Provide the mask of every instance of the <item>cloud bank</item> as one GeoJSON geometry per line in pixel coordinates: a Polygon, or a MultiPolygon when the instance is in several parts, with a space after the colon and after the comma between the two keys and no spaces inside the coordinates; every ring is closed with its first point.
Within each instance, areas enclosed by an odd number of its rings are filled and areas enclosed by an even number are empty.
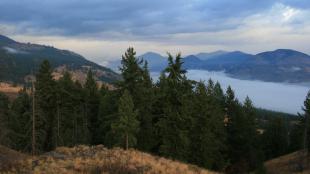
{"type": "Polygon", "coordinates": [[[219,49],[247,51],[251,53],[279,48],[291,48],[310,53],[310,49],[306,46],[310,38],[310,2],[306,0],[261,0],[257,1],[243,0],[219,0],[215,1],[207,0],[161,0],[153,1],[137,0],[133,1],[123,0],[91,0],[87,1],[81,0],[0,0],[0,33],[11,36],[22,41],[40,42],[44,37],[48,44],[70,48],[98,62],[101,57],[110,58],[119,57],[125,48],[115,52],[111,45],[127,45],[136,46],[143,52],[160,50],[161,54],[176,47],[186,54],[190,54],[199,51],[213,51],[219,49]],[[96,45],[96,50],[101,48],[100,52],[86,49],[78,50],[80,44],[85,44],[85,48],[96,45]],[[111,49],[111,53],[105,53],[111,49]]]}

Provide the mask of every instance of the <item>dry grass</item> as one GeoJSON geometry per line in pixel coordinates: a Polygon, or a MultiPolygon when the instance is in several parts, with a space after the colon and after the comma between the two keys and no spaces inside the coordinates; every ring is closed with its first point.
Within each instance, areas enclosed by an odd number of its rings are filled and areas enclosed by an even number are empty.
{"type": "Polygon", "coordinates": [[[43,155],[31,158],[21,160],[19,164],[5,171],[15,173],[26,173],[49,174],[55,173],[60,174],[64,173],[68,174],[79,173],[102,174],[175,174],[211,174],[215,173],[197,167],[192,165],[189,165],[175,161],[170,160],[134,150],[130,150],[126,151],[119,148],[110,149],[110,150],[102,146],[96,146],[92,147],[84,146],[76,146],[78,147],[71,148],[61,147],[52,152],[47,153],[43,155]]]}
{"type": "Polygon", "coordinates": [[[303,151],[298,151],[293,153],[276,158],[265,162],[265,166],[268,174],[298,174],[309,174],[310,172],[310,162],[309,164],[310,159],[308,158],[307,160],[306,155],[307,154],[303,151]]]}
{"type": "MultiPolygon", "coordinates": [[[[54,79],[57,80],[58,80],[62,77],[63,77],[64,72],[67,71],[71,74],[73,82],[74,81],[78,81],[82,84],[84,84],[86,82],[87,74],[89,67],[84,67],[84,69],[74,70],[75,71],[69,70],[65,67],[67,66],[62,65],[64,66],[60,66],[56,68],[55,68],[52,74],[54,79]]],[[[98,77],[107,76],[106,72],[98,70],[95,72],[95,76],[97,83],[98,87],[105,86],[110,90],[114,90],[115,88],[113,85],[103,82],[100,80],[98,80],[98,77]]]]}
{"type": "Polygon", "coordinates": [[[9,83],[0,82],[0,92],[2,92],[6,94],[9,98],[10,99],[12,100],[16,98],[18,94],[19,91],[22,90],[23,87],[18,85],[16,86],[13,85],[9,83]]]}

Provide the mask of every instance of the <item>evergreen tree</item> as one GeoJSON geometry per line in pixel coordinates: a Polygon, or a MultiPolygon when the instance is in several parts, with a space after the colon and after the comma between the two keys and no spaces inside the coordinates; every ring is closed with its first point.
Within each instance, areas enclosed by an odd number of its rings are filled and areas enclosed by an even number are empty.
{"type": "Polygon", "coordinates": [[[123,79],[119,84],[120,87],[124,90],[128,90],[129,92],[133,97],[134,103],[135,102],[134,98],[136,98],[136,96],[139,96],[139,91],[141,84],[143,71],[141,67],[143,61],[136,58],[136,53],[132,47],[128,48],[125,54],[125,55],[122,56],[122,60],[121,61],[122,67],[120,67],[121,74],[123,79]]]}
{"type": "Polygon", "coordinates": [[[120,96],[120,92],[118,90],[114,90],[112,91],[105,91],[105,92],[101,91],[101,95],[99,109],[99,123],[100,131],[99,129],[100,134],[100,138],[103,142],[104,145],[108,147],[113,147],[113,145],[118,143],[118,141],[112,129],[111,125],[118,120],[118,104],[120,96]],[[102,92],[104,93],[103,95],[102,92]]]}
{"type": "Polygon", "coordinates": [[[244,102],[243,107],[243,111],[245,122],[243,126],[245,139],[246,143],[244,145],[244,152],[246,153],[246,157],[248,161],[249,168],[253,170],[254,169],[261,166],[262,164],[263,158],[263,154],[261,148],[262,148],[258,142],[259,142],[259,138],[257,132],[257,124],[255,120],[256,118],[256,114],[255,109],[249,97],[247,96],[244,102]]]}
{"type": "Polygon", "coordinates": [[[100,98],[97,84],[93,76],[93,74],[91,70],[88,71],[88,72],[86,81],[84,86],[85,96],[85,113],[88,120],[87,125],[91,135],[91,138],[90,143],[94,145],[99,144],[100,144],[101,141],[98,127],[99,127],[98,123],[99,123],[98,117],[99,107],[99,98],[100,98]]]}
{"type": "Polygon", "coordinates": [[[235,97],[234,93],[230,86],[229,86],[226,93],[226,99],[225,103],[226,105],[226,112],[228,120],[227,127],[228,155],[231,165],[227,169],[227,173],[246,173],[252,170],[256,167],[256,162],[254,158],[256,158],[255,153],[253,155],[253,151],[256,151],[254,143],[255,143],[256,134],[256,130],[253,113],[253,109],[252,102],[247,98],[243,107],[242,108],[238,101],[235,97]]]}
{"type": "Polygon", "coordinates": [[[124,93],[120,99],[119,103],[118,112],[118,120],[114,123],[112,125],[112,129],[116,134],[119,138],[119,145],[124,145],[127,150],[129,147],[133,147],[135,146],[137,141],[136,136],[137,133],[139,128],[139,122],[137,119],[137,111],[134,110],[134,105],[131,97],[129,92],[125,89],[124,93]]]}
{"type": "Polygon", "coordinates": [[[293,152],[304,148],[304,141],[305,135],[304,137],[305,129],[305,119],[304,115],[300,115],[299,113],[298,117],[298,121],[294,124],[293,125],[292,129],[289,134],[289,152],[293,152]]]}
{"type": "MultiPolygon", "coordinates": [[[[215,88],[214,83],[212,79],[210,79],[209,78],[207,87],[206,92],[209,97],[211,97],[215,95],[214,86],[215,88]]],[[[202,83],[201,81],[200,83],[202,83]]]]}
{"type": "Polygon", "coordinates": [[[75,102],[74,113],[76,114],[77,118],[77,124],[78,130],[77,128],[76,133],[78,138],[76,144],[90,144],[91,134],[89,130],[88,124],[89,120],[87,116],[88,116],[86,112],[87,112],[86,107],[85,96],[85,92],[81,84],[77,81],[74,84],[74,89],[72,92],[73,95],[74,93],[74,98],[76,98],[75,102]]]}
{"type": "Polygon", "coordinates": [[[191,153],[190,161],[203,167],[211,169],[221,170],[225,163],[225,158],[223,153],[225,149],[225,132],[223,120],[224,120],[224,114],[222,110],[215,102],[215,98],[209,94],[214,92],[210,89],[213,89],[213,84],[211,80],[209,80],[209,84],[207,90],[203,82],[198,83],[196,87],[196,92],[195,108],[194,106],[195,113],[193,117],[193,123],[190,136],[191,142],[191,153]]]}
{"type": "Polygon", "coordinates": [[[147,62],[144,62],[143,59],[139,59],[136,57],[136,53],[133,48],[128,48],[127,52],[122,57],[122,67],[120,68],[123,79],[119,84],[121,91],[128,90],[131,96],[134,103],[135,109],[138,113],[137,119],[140,123],[140,127],[139,132],[137,138],[138,138],[138,142],[137,146],[139,150],[147,151],[151,150],[154,145],[154,141],[152,121],[153,117],[152,115],[153,95],[153,86],[152,81],[150,77],[147,65],[147,62]]]}
{"type": "Polygon", "coordinates": [[[147,62],[145,62],[143,67],[141,87],[139,101],[137,102],[138,118],[138,119],[140,123],[140,127],[138,135],[138,149],[145,151],[149,151],[154,147],[155,141],[153,123],[153,113],[152,115],[154,100],[154,94],[152,80],[149,73],[148,69],[147,62]]]}
{"type": "Polygon", "coordinates": [[[30,152],[31,150],[31,146],[32,118],[31,120],[32,112],[32,99],[28,94],[25,87],[18,94],[17,98],[13,101],[10,111],[9,126],[11,131],[10,136],[14,141],[13,143],[12,141],[11,147],[17,150],[30,152]]]}
{"type": "Polygon", "coordinates": [[[9,122],[9,102],[8,98],[5,94],[0,92],[0,144],[4,145],[8,145],[10,144],[10,140],[8,136],[10,131],[9,130],[8,124],[9,122]]]}
{"type": "Polygon", "coordinates": [[[269,159],[277,157],[282,155],[286,153],[288,149],[288,132],[284,118],[276,117],[272,119],[268,125],[268,126],[263,135],[264,149],[266,159],[269,159]]]}
{"type": "Polygon", "coordinates": [[[52,76],[52,70],[49,63],[46,59],[41,65],[39,71],[36,76],[35,90],[36,104],[36,136],[36,146],[39,151],[49,151],[53,149],[56,145],[57,134],[56,119],[57,104],[56,103],[56,84],[52,76]]]}
{"type": "Polygon", "coordinates": [[[164,81],[161,86],[162,97],[159,101],[163,103],[162,113],[157,124],[160,137],[161,141],[159,150],[162,155],[173,158],[186,161],[188,158],[189,141],[188,132],[191,126],[191,121],[190,119],[192,110],[191,106],[192,92],[192,82],[188,80],[185,75],[186,71],[182,67],[183,62],[180,54],[178,54],[174,61],[172,56],[168,53],[168,66],[165,71],[167,75],[166,79],[160,79],[164,81]]]}
{"type": "Polygon", "coordinates": [[[306,149],[308,153],[307,153],[309,156],[310,142],[310,91],[309,91],[304,102],[304,108],[303,106],[304,114],[304,149],[306,149]]]}
{"type": "Polygon", "coordinates": [[[216,97],[217,104],[221,106],[220,107],[224,108],[225,106],[225,96],[223,91],[219,82],[216,82],[214,86],[214,94],[213,92],[215,99],[216,97]]]}
{"type": "Polygon", "coordinates": [[[75,92],[75,85],[71,78],[71,76],[69,72],[64,72],[63,77],[59,79],[58,84],[58,91],[57,95],[58,97],[57,104],[58,102],[57,115],[57,126],[58,142],[58,146],[72,146],[76,144],[77,144],[79,136],[77,131],[82,128],[79,125],[78,121],[78,117],[79,117],[81,113],[76,111],[76,105],[80,106],[79,105],[78,98],[74,92],[75,92]]]}

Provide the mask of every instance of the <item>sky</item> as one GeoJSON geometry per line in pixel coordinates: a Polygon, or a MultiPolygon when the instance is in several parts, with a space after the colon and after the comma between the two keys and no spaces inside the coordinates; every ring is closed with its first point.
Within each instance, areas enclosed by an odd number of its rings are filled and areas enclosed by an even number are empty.
{"type": "Polygon", "coordinates": [[[163,54],[167,52],[175,53],[180,52],[184,55],[221,50],[233,51],[238,50],[254,54],[259,52],[281,48],[295,49],[310,54],[310,49],[308,45],[310,40],[310,0],[155,0],[53,0],[0,0],[0,33],[22,42],[29,42],[53,46],[74,51],[100,64],[106,64],[107,61],[119,58],[129,46],[133,46],[139,55],[149,51],[153,51],[163,54]]]}

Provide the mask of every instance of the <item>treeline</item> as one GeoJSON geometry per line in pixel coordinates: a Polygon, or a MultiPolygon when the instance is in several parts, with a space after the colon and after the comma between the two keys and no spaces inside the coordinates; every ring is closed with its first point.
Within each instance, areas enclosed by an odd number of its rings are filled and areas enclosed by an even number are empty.
{"type": "MultiPolygon", "coordinates": [[[[234,92],[230,86],[224,93],[220,84],[210,79],[207,83],[194,81],[187,79],[186,72],[182,67],[182,59],[179,53],[175,58],[169,54],[169,63],[166,69],[162,72],[158,81],[153,83],[148,70],[147,62],[137,58],[133,48],[129,48],[122,58],[122,65],[120,69],[123,80],[115,84],[115,90],[108,90],[104,85],[99,89],[91,69],[88,73],[85,85],[72,80],[70,73],[65,72],[59,80],[53,80],[52,70],[48,61],[44,61],[36,75],[36,81],[31,93],[26,88],[21,91],[16,99],[10,103],[8,99],[4,94],[0,94],[0,143],[20,151],[40,153],[52,150],[58,146],[74,146],[80,144],[94,145],[103,144],[108,147],[120,146],[126,148],[134,148],[147,152],[178,160],[195,164],[206,168],[229,173],[246,173],[250,171],[258,171],[263,172],[263,161],[304,147],[304,131],[305,115],[300,116],[301,121],[291,122],[278,117],[266,121],[263,128],[258,125],[257,111],[248,97],[242,103],[236,99],[234,92]]],[[[309,95],[305,103],[307,113],[310,108],[309,95]]]]}

